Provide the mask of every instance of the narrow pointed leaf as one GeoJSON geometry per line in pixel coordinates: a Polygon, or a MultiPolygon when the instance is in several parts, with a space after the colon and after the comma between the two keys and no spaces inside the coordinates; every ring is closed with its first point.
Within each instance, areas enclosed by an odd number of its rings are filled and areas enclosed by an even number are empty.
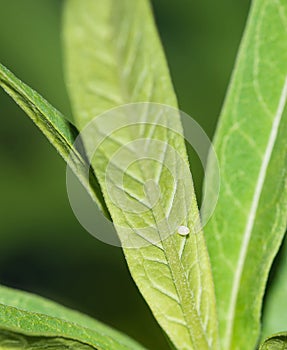
{"type": "Polygon", "coordinates": [[[73,146],[78,133],[77,129],[59,112],[35,91],[21,81],[5,67],[0,63],[0,85],[13,99],[32,120],[35,124],[42,132],[65,160],[69,160],[69,164],[84,186],[91,196],[96,202],[103,212],[108,216],[108,212],[95,176],[91,172],[90,179],[90,183],[86,181],[84,174],[86,173],[86,163],[84,157],[73,146]]]}
{"type": "MultiPolygon", "coordinates": [[[[287,86],[287,6],[286,0],[254,0],[251,9],[246,29],[229,89],[215,137],[215,148],[219,158],[221,174],[221,189],[217,206],[214,215],[205,230],[214,276],[220,326],[220,333],[224,349],[254,349],[259,336],[261,305],[269,269],[282,241],[286,227],[287,209],[287,165],[287,115],[286,110],[287,86]]],[[[210,163],[206,181],[212,181],[212,165],[210,163]]]]}
{"type": "MultiPolygon", "coordinates": [[[[158,223],[163,215],[170,213],[175,217],[180,216],[186,205],[191,207],[182,223],[192,228],[192,223],[199,218],[189,169],[186,180],[187,187],[182,186],[179,180],[184,172],[184,165],[188,165],[183,136],[157,125],[155,120],[165,119],[158,113],[152,113],[148,106],[146,113],[135,113],[133,121],[153,124],[152,128],[135,125],[131,132],[127,128],[105,138],[92,163],[101,186],[111,215],[122,242],[125,237],[120,227],[130,227],[133,236],[148,242],[149,236],[138,233],[143,226],[156,227],[154,234],[159,237],[159,243],[138,247],[124,247],[124,251],[130,271],[136,283],[158,321],[177,349],[218,349],[217,326],[213,286],[208,257],[202,232],[196,233],[192,230],[187,238],[174,233],[166,239],[160,239],[166,232],[158,223]],[[123,172],[126,187],[123,192],[133,201],[135,210],[146,205],[144,200],[153,196],[154,186],[142,188],[148,179],[163,190],[158,206],[138,215],[130,211],[123,210],[110,199],[106,182],[105,172],[112,157],[123,147],[133,140],[149,139],[143,146],[134,146],[131,152],[136,159],[141,157],[147,148],[153,154],[162,156],[162,164],[145,162],[141,168],[133,165],[128,173],[123,172]],[[173,180],[163,169],[172,155],[154,144],[159,141],[166,146],[176,150],[183,161],[182,167],[174,161],[169,171],[178,172],[173,180]]],[[[108,136],[106,132],[111,125],[119,122],[116,114],[113,120],[108,113],[106,120],[100,114],[114,107],[130,102],[154,102],[177,106],[176,100],[163,52],[155,28],[149,4],[146,0],[115,0],[95,1],[67,0],[65,9],[64,32],[66,50],[67,74],[67,82],[77,125],[82,129],[97,115],[99,129],[83,140],[87,148],[101,135],[108,136]]],[[[175,113],[171,126],[181,130],[179,114],[175,113]]],[[[111,165],[121,173],[122,163],[117,162],[111,165]]],[[[122,191],[121,184],[116,181],[112,189],[122,191]]]]}
{"type": "Polygon", "coordinates": [[[45,349],[49,348],[57,349],[94,350],[144,350],[143,347],[128,337],[113,329],[89,317],[75,311],[66,308],[43,298],[23,292],[0,286],[0,348],[4,350],[17,349],[45,349]]]}

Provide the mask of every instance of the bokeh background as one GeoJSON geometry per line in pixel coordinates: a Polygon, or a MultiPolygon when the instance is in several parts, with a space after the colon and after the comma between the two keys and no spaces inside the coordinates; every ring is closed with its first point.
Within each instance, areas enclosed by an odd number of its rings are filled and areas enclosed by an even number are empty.
{"type": "MultiPolygon", "coordinates": [[[[74,217],[67,198],[65,183],[65,164],[33,124],[8,96],[0,90],[0,194],[0,283],[39,294],[86,313],[131,335],[151,349],[167,349],[164,337],[130,277],[121,250],[107,245],[90,236],[80,225],[74,217]]],[[[212,138],[227,87],[248,12],[250,0],[179,0],[154,0],[153,4],[157,23],[167,56],[181,109],[197,120],[212,138]]],[[[0,61],[8,67],[20,78],[38,91],[68,117],[72,118],[63,78],[61,44],[61,22],[62,0],[0,0],[0,61]]],[[[199,196],[202,179],[202,169],[195,160],[192,167],[197,191],[199,196]]]]}

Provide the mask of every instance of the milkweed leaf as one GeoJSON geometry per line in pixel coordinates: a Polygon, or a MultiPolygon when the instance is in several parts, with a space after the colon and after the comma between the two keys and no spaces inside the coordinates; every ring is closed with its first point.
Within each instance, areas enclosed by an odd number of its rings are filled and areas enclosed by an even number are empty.
{"type": "Polygon", "coordinates": [[[74,145],[78,132],[77,130],[66,118],[35,91],[21,81],[4,66],[0,63],[0,85],[13,99],[33,121],[59,153],[66,161],[70,161],[70,166],[78,177],[90,195],[107,217],[109,217],[109,215],[97,181],[92,172],[88,182],[85,176],[87,165],[85,159],[79,150],[75,150],[74,145]]]}
{"type": "Polygon", "coordinates": [[[155,27],[148,0],[120,0],[92,1],[66,0],[64,27],[66,65],[66,80],[74,112],[76,124],[82,133],[95,117],[94,131],[82,139],[88,152],[94,152],[92,148],[95,139],[105,137],[91,162],[98,178],[108,207],[121,240],[126,241],[123,227],[130,230],[131,246],[124,246],[125,256],[131,273],[137,285],[150,307],[157,320],[177,349],[217,349],[218,345],[216,316],[212,277],[203,234],[192,229],[188,237],[182,237],[176,233],[166,236],[167,227],[161,227],[159,223],[163,217],[174,218],[172,224],[183,214],[186,205],[189,209],[180,225],[191,226],[198,218],[198,212],[182,134],[179,113],[174,112],[172,120],[166,122],[168,107],[157,107],[153,105],[132,105],[112,110],[109,114],[105,112],[121,105],[137,102],[151,102],[178,107],[160,42],[155,27]],[[111,200],[106,181],[106,170],[111,165],[118,175],[111,189],[121,195],[127,195],[133,206],[130,211],[125,210],[111,200]],[[121,171],[123,163],[110,161],[128,144],[133,145],[131,154],[135,161],[129,172],[121,171]],[[107,130],[121,121],[122,116],[126,116],[130,112],[134,117],[129,120],[135,124],[130,128],[123,128],[109,136],[107,130]],[[162,190],[162,195],[156,207],[149,207],[145,200],[153,198],[156,186],[162,190]],[[155,157],[162,155],[161,164],[147,160],[137,163],[147,149],[155,157]],[[176,175],[172,179],[164,169],[170,161],[170,171],[176,175]],[[140,233],[147,228],[152,237],[158,237],[158,242],[151,240],[148,233],[140,233]],[[182,162],[171,161],[175,151],[182,162]],[[119,178],[123,175],[126,188],[122,188],[119,178]],[[139,215],[135,213],[136,208],[147,209],[139,215]],[[142,246],[136,245],[141,240],[148,243],[142,246]],[[186,182],[186,187],[179,182],[183,177],[186,182]],[[159,121],[168,123],[163,127],[158,124],[159,121]],[[173,132],[167,125],[176,129],[179,133],[173,132]]]}
{"type": "MultiPolygon", "coordinates": [[[[216,292],[222,344],[224,349],[250,349],[255,347],[260,333],[260,319],[262,300],[270,267],[282,241],[286,229],[287,207],[287,142],[287,113],[286,109],[287,87],[287,2],[282,0],[254,0],[252,5],[246,29],[227,96],[217,129],[214,141],[221,169],[221,189],[217,206],[213,215],[205,230],[213,271],[216,292]]],[[[213,170],[210,162],[206,181],[212,183],[213,170]]]]}
{"type": "Polygon", "coordinates": [[[57,349],[102,350],[144,350],[143,347],[128,337],[113,329],[91,318],[80,313],[66,308],[43,298],[27,293],[0,286],[0,348],[4,350],[17,349],[45,349],[50,348],[57,349]]]}

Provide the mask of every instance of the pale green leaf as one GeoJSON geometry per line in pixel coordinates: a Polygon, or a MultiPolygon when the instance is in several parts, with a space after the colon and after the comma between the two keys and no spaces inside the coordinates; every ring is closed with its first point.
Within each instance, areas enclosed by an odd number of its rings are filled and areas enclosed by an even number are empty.
{"type": "Polygon", "coordinates": [[[95,176],[91,172],[90,177],[90,182],[86,181],[85,173],[87,165],[84,157],[73,146],[78,133],[77,129],[59,112],[34,90],[25,84],[12,74],[7,68],[0,64],[0,85],[24,111],[32,120],[66,161],[69,161],[69,165],[78,177],[88,192],[104,213],[108,217],[108,212],[95,176]]]}
{"type": "Polygon", "coordinates": [[[55,303],[37,296],[0,286],[0,348],[4,350],[21,349],[52,349],[109,350],[139,350],[144,348],[131,339],[117,331],[91,318],[80,313],[66,308],[55,303]]]}
{"type": "Polygon", "coordinates": [[[262,344],[259,349],[260,350],[287,350],[287,333],[280,333],[276,334],[267,338],[262,344]]]}
{"type": "MultiPolygon", "coordinates": [[[[217,326],[212,278],[203,232],[195,233],[192,223],[199,219],[190,172],[184,174],[184,166],[188,166],[183,136],[158,125],[148,126],[136,125],[130,130],[126,127],[104,139],[92,162],[114,223],[122,241],[126,240],[121,228],[130,228],[132,240],[150,241],[150,236],[140,234],[142,227],[155,228],[152,234],[160,241],[133,249],[133,241],[124,251],[130,271],[136,283],[158,321],[177,349],[218,349],[217,326]],[[105,179],[105,172],[111,158],[128,143],[142,138],[147,140],[143,147],[134,145],[131,152],[135,159],[140,158],[146,149],[162,157],[162,163],[143,161],[140,165],[136,164],[123,174],[125,185],[124,190],[116,180],[113,188],[126,193],[134,204],[134,210],[126,211],[114,204],[109,195],[105,179]],[[192,231],[188,237],[182,237],[175,233],[164,239],[160,239],[168,233],[158,224],[163,216],[176,220],[187,208],[191,207],[181,223],[190,227],[192,231]],[[153,197],[154,187],[142,186],[148,180],[162,189],[162,196],[155,207],[151,207],[144,201],[153,197]],[[183,161],[183,165],[171,160],[171,170],[177,174],[173,179],[164,168],[172,157],[172,152],[167,151],[169,147],[176,150],[183,161]],[[136,208],[148,207],[144,213],[136,214],[136,208]],[[167,146],[165,150],[155,146],[156,141],[167,146]],[[180,178],[186,182],[186,187],[182,184],[180,178]]],[[[76,123],[82,129],[95,117],[109,109],[126,103],[137,102],[154,102],[177,106],[176,100],[162,48],[156,31],[149,4],[146,0],[114,0],[96,1],[66,0],[64,28],[67,83],[74,111],[76,123]]],[[[83,140],[87,148],[93,145],[94,139],[101,138],[112,124],[117,124],[121,116],[111,111],[107,116],[101,116],[93,134],[83,140]],[[110,118],[113,113],[115,118],[110,118]]],[[[160,116],[151,106],[147,106],[145,113],[136,107],[133,119],[134,123],[141,122],[153,124],[166,119],[164,115],[160,116]]],[[[181,132],[179,113],[175,113],[170,126],[181,132]]],[[[117,162],[111,165],[121,173],[122,163],[117,162]]]]}
{"type": "MultiPolygon", "coordinates": [[[[221,172],[221,189],[215,213],[205,229],[214,277],[220,326],[220,332],[223,349],[254,349],[259,337],[261,305],[269,269],[281,243],[286,228],[287,208],[287,165],[287,114],[285,108],[287,93],[287,2],[283,0],[255,0],[253,3],[230,86],[215,136],[215,147],[219,160],[221,172]]],[[[212,164],[209,164],[209,170],[206,181],[212,181],[212,164]]]]}
{"type": "Polygon", "coordinates": [[[278,259],[276,257],[276,263],[275,270],[273,274],[265,297],[262,321],[262,333],[261,338],[262,340],[266,338],[271,334],[274,334],[286,330],[287,326],[287,302],[286,304],[287,296],[287,241],[286,239],[280,251],[278,259]]]}

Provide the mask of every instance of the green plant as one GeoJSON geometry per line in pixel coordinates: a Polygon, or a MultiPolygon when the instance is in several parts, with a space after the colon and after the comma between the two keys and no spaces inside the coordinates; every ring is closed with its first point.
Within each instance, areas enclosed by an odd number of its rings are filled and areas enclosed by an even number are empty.
{"type": "MultiPolygon", "coordinates": [[[[87,179],[86,173],[88,166],[86,155],[73,146],[77,136],[94,117],[117,106],[133,102],[154,102],[178,107],[165,60],[147,0],[95,1],[66,0],[64,28],[67,82],[75,118],[76,128],[37,93],[19,80],[4,67],[0,65],[0,84],[37,125],[71,167],[105,215],[110,215],[122,241],[126,238],[123,226],[136,231],[145,222],[156,227],[160,239],[165,233],[166,227],[161,225],[162,215],[166,213],[171,199],[170,193],[174,193],[170,215],[173,221],[188,206],[188,211],[182,223],[192,230],[186,238],[176,234],[168,235],[155,244],[138,246],[137,241],[124,246],[124,251],[131,274],[162,328],[176,349],[255,349],[260,335],[262,301],[270,268],[284,236],[286,225],[287,198],[286,189],[286,142],[287,52],[285,45],[287,34],[287,6],[283,0],[254,0],[229,89],[214,140],[221,173],[221,189],[214,214],[202,232],[197,232],[194,225],[199,215],[195,201],[189,206],[190,198],[194,198],[191,176],[185,169],[187,158],[183,136],[158,124],[154,114],[147,121],[156,128],[134,129],[132,134],[124,129],[104,140],[99,151],[101,156],[92,159],[93,170],[87,179]],[[143,176],[142,181],[153,179],[162,188],[167,188],[158,204],[140,216],[130,212],[125,212],[110,199],[105,179],[106,168],[115,151],[120,149],[119,139],[126,143],[146,135],[176,150],[185,164],[172,163],[170,171],[176,172],[178,182],[174,183],[164,167],[148,166],[141,172],[135,167],[125,174],[125,190],[136,204],[141,204],[142,189],[134,175],[143,176]],[[183,176],[186,182],[183,187],[177,185],[183,176]]],[[[96,321],[35,296],[1,287],[0,300],[0,324],[1,348],[6,349],[28,348],[139,349],[143,347],[125,336],[96,321]]],[[[269,335],[269,315],[274,319],[274,309],[285,304],[271,293],[269,305],[263,318],[264,335],[269,335]]],[[[280,334],[266,339],[261,349],[280,349],[286,347],[286,335],[280,334]]],[[[205,180],[206,189],[213,189],[216,168],[214,159],[210,157],[205,180]]],[[[95,133],[83,139],[87,154],[92,151],[93,139],[99,134],[95,133]]],[[[172,125],[180,129],[180,117],[176,114],[172,125]]],[[[156,189],[145,187],[147,197],[151,197],[156,189]]],[[[279,272],[273,286],[281,285],[279,272]]],[[[286,274],[286,267],[282,262],[282,275],[286,274]]],[[[275,322],[280,322],[280,315],[275,314],[275,322]]],[[[168,156],[163,161],[164,166],[168,164],[168,156]]],[[[211,190],[208,194],[210,201],[213,195],[211,190]]]]}

